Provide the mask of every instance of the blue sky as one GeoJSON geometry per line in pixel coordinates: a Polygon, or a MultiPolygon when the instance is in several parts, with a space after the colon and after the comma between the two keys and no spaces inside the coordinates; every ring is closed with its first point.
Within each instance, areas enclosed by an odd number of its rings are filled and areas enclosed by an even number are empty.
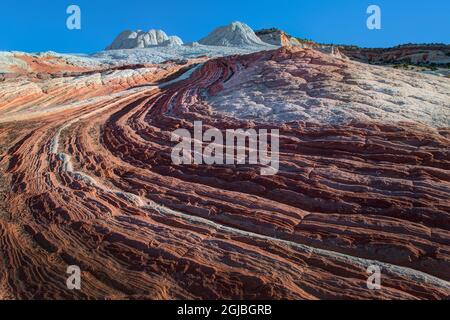
{"type": "Polygon", "coordinates": [[[17,50],[30,52],[47,51],[91,53],[101,50],[111,43],[117,34],[126,29],[138,29],[147,30],[153,28],[163,29],[170,35],[178,35],[186,42],[200,40],[216,27],[235,21],[245,22],[255,29],[274,27],[282,29],[293,35],[311,39],[319,42],[353,44],[370,47],[385,47],[410,42],[437,42],[450,43],[450,0],[430,0],[426,1],[410,0],[225,0],[74,0],[28,0],[24,1],[2,0],[0,6],[2,17],[0,21],[0,50],[17,50]],[[366,9],[371,4],[380,5],[382,12],[382,30],[371,31],[366,28],[366,9]],[[82,14],[82,29],[69,31],[66,27],[66,8],[73,3],[80,6],[82,14]]]}

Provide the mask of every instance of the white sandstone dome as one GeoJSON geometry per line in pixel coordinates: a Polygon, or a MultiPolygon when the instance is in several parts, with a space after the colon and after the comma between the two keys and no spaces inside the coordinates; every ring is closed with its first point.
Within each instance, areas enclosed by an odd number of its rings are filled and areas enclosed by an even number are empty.
{"type": "Polygon", "coordinates": [[[147,48],[156,46],[167,45],[182,45],[183,43],[181,39],[177,36],[173,36],[169,37],[164,31],[160,30],[153,29],[146,32],[140,30],[136,31],[125,31],[120,34],[106,50],[130,49],[147,48]]]}
{"type": "Polygon", "coordinates": [[[165,46],[179,46],[183,45],[183,42],[181,38],[177,36],[170,36],[170,37],[160,45],[165,46]]]}
{"type": "Polygon", "coordinates": [[[199,43],[204,45],[217,46],[262,46],[266,45],[255,33],[249,26],[243,23],[239,22],[234,22],[230,24],[230,25],[218,28],[208,35],[207,37],[200,40],[199,43]]]}

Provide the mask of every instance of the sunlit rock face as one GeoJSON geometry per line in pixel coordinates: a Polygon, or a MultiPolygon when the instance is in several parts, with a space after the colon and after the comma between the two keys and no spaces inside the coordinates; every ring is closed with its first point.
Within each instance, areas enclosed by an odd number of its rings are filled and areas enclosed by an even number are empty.
{"type": "Polygon", "coordinates": [[[52,69],[41,69],[41,75],[24,69],[48,67],[48,59],[21,63],[20,71],[0,82],[0,246],[3,258],[0,264],[0,298],[133,299],[442,299],[450,296],[450,146],[449,79],[354,62],[314,50],[294,48],[279,49],[217,58],[205,57],[161,64],[79,65],[71,59],[73,70],[67,70],[66,62],[51,60],[52,69]],[[201,121],[206,128],[230,129],[271,128],[280,130],[279,173],[273,176],[261,176],[259,165],[177,165],[171,161],[171,132],[182,127],[191,131],[194,121],[201,121]],[[69,291],[65,286],[67,265],[78,265],[83,272],[82,291],[69,291]],[[368,268],[375,265],[382,269],[382,290],[367,289],[368,268]],[[64,72],[52,72],[60,65],[64,72]]]}
{"type": "Polygon", "coordinates": [[[256,31],[255,33],[263,42],[274,45],[279,46],[286,46],[288,47],[293,46],[297,46],[302,47],[302,43],[297,39],[285,33],[284,31],[273,28],[271,29],[265,29],[256,31]]]}

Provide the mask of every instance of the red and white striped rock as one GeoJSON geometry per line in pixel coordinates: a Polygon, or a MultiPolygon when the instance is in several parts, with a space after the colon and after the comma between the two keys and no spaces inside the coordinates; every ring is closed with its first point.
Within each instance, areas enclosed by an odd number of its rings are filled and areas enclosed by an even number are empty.
{"type": "MultiPolygon", "coordinates": [[[[448,80],[365,66],[307,50],[281,50],[208,60],[187,79],[160,85],[184,66],[173,66],[148,78],[131,70],[111,74],[111,80],[101,84],[93,100],[86,100],[88,74],[79,75],[80,82],[66,80],[62,90],[51,90],[46,101],[39,95],[30,94],[17,104],[0,99],[0,140],[0,245],[2,256],[0,263],[0,287],[5,297],[25,298],[270,299],[442,299],[450,296],[450,127],[439,128],[432,123],[400,122],[390,118],[373,121],[356,118],[340,123],[293,118],[278,122],[259,117],[239,117],[217,111],[217,101],[239,85],[250,90],[259,86],[261,99],[272,99],[274,93],[283,92],[289,100],[307,94],[318,103],[322,101],[331,111],[346,92],[359,92],[348,99],[364,98],[364,90],[375,91],[377,83],[366,77],[381,72],[392,85],[406,86],[405,78],[419,87],[416,96],[424,99],[422,87],[437,90],[429,97],[440,104],[447,95],[448,80]],[[194,120],[222,129],[277,127],[280,131],[280,173],[274,176],[260,176],[258,167],[246,165],[234,166],[178,165],[172,164],[170,133],[177,128],[190,129],[194,120]],[[67,265],[80,265],[84,285],[81,291],[70,291],[65,287],[67,265]],[[382,290],[367,289],[367,267],[374,264],[382,267],[382,290]],[[36,103],[48,112],[28,120],[11,117],[36,103]],[[59,104],[71,100],[77,107],[59,108],[59,104]],[[307,88],[312,81],[317,91],[307,88]],[[353,77],[361,72],[359,82],[353,77]]],[[[380,94],[373,98],[383,105],[386,95],[380,94]]],[[[44,82],[36,80],[35,85],[41,88],[44,82]]]]}

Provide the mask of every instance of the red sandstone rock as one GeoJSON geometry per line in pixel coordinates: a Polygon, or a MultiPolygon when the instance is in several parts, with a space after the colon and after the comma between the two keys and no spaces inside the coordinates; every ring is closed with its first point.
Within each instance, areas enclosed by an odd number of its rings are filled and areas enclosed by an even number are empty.
{"type": "MultiPolygon", "coordinates": [[[[257,166],[236,166],[174,165],[170,158],[170,133],[177,128],[189,128],[194,120],[219,128],[264,128],[269,125],[259,120],[240,119],[214,112],[204,93],[219,96],[225,93],[228,81],[235,81],[255,68],[264,67],[267,86],[278,88],[292,85],[281,66],[295,62],[294,76],[302,75],[306,85],[327,74],[332,80],[357,66],[310,50],[282,50],[208,61],[188,79],[164,87],[138,86],[165,78],[181,66],[172,66],[171,72],[156,70],[152,75],[118,72],[107,82],[89,87],[85,80],[79,89],[71,80],[50,88],[45,99],[38,92],[10,99],[2,92],[0,111],[0,177],[0,231],[1,267],[0,286],[3,296],[21,299],[51,298],[242,299],[441,299],[450,296],[450,128],[437,129],[416,123],[356,122],[333,124],[294,121],[277,124],[281,134],[280,171],[276,176],[261,177],[257,166]],[[68,291],[65,287],[67,265],[77,264],[83,272],[83,291],[68,291]],[[367,266],[381,264],[383,272],[382,290],[374,291],[367,288],[367,266]],[[23,105],[38,105],[42,110],[29,120],[22,116],[23,105]],[[57,108],[62,101],[77,101],[76,107],[57,108]]],[[[291,88],[293,96],[305,88],[303,84],[291,88]]]]}

